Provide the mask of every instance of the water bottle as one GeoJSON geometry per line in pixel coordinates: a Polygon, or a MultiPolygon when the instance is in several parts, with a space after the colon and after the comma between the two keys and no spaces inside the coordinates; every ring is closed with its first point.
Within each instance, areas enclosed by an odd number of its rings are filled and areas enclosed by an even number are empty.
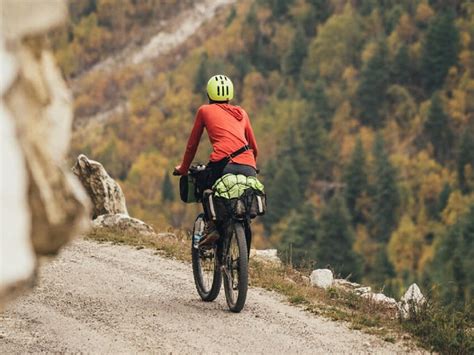
{"type": "Polygon", "coordinates": [[[202,232],[197,230],[193,236],[193,247],[196,249],[198,249],[200,240],[202,239],[202,232]]]}
{"type": "Polygon", "coordinates": [[[199,244],[203,236],[204,224],[204,222],[202,218],[200,218],[196,221],[195,226],[193,238],[193,247],[198,250],[199,244]]]}

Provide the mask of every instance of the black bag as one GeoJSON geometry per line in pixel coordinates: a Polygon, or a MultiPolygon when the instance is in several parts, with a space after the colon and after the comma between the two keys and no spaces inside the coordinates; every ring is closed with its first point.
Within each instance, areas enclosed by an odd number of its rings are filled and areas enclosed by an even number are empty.
{"type": "Polygon", "coordinates": [[[192,203],[199,202],[200,200],[199,195],[197,190],[196,179],[192,176],[190,175],[180,176],[179,190],[180,188],[180,197],[183,202],[188,203],[192,203]]]}

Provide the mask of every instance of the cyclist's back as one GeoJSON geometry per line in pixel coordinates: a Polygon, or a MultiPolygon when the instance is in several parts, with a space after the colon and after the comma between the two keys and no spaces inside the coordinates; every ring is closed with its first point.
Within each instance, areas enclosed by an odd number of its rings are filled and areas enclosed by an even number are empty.
{"type": "Polygon", "coordinates": [[[256,176],[256,160],[258,149],[254,134],[247,113],[240,107],[229,104],[229,100],[233,98],[233,85],[229,78],[223,75],[216,75],[210,79],[207,88],[209,103],[200,107],[197,113],[192,131],[187,144],[182,164],[176,167],[175,172],[180,175],[186,175],[196,152],[205,127],[213,148],[207,168],[208,173],[205,188],[209,188],[221,176],[227,173],[242,174],[248,176],[256,176]]]}

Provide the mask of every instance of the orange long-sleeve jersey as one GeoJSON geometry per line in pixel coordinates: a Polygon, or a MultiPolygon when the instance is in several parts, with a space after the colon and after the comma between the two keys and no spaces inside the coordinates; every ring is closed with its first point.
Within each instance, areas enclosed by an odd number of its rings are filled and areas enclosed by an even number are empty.
{"type": "Polygon", "coordinates": [[[245,145],[249,145],[250,149],[230,160],[235,163],[249,165],[256,168],[256,161],[258,149],[255,137],[247,114],[242,108],[228,104],[210,104],[201,106],[196,115],[193,129],[189,138],[181,166],[179,170],[179,174],[187,174],[190,165],[195,156],[204,128],[206,128],[213,150],[210,157],[210,161],[216,162],[228,156],[245,145]]]}

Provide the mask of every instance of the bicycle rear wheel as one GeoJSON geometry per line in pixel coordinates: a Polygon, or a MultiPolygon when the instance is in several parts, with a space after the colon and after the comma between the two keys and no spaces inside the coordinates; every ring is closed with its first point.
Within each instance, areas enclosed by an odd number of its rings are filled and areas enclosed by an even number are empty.
{"type": "Polygon", "coordinates": [[[193,236],[191,244],[193,274],[196,288],[202,300],[208,302],[214,301],[219,294],[222,282],[222,276],[221,271],[218,265],[218,261],[216,255],[216,247],[202,248],[204,247],[194,248],[193,242],[195,233],[202,234],[204,227],[204,214],[199,214],[195,221],[193,231],[193,236]]]}
{"type": "Polygon", "coordinates": [[[241,223],[236,223],[231,226],[226,246],[226,255],[223,268],[224,288],[228,306],[231,311],[237,313],[243,309],[246,299],[248,287],[248,260],[247,245],[245,235],[245,229],[241,223]]]}

